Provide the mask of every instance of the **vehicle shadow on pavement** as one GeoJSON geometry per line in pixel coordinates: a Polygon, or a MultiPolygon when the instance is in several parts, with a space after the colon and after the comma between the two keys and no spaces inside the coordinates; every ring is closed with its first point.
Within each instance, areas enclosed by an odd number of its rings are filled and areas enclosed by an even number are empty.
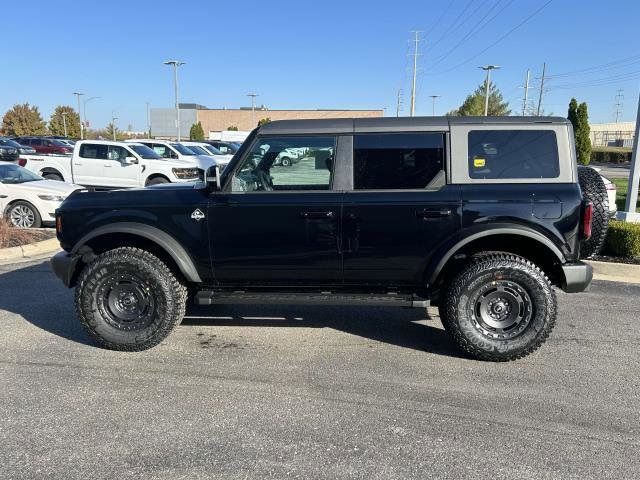
{"type": "Polygon", "coordinates": [[[435,326],[441,324],[438,316],[430,317],[424,309],[403,309],[395,307],[353,307],[299,306],[271,305],[263,306],[245,305],[239,306],[220,305],[212,307],[190,306],[181,325],[190,326],[242,326],[286,328],[294,327],[315,328],[329,328],[360,337],[401,347],[452,357],[463,357],[444,330],[435,326]]]}
{"type": "Polygon", "coordinates": [[[73,291],[68,289],[54,277],[49,266],[49,262],[45,260],[37,264],[31,264],[22,268],[6,271],[0,267],[0,309],[20,316],[30,323],[39,328],[66,339],[90,346],[95,346],[83,330],[76,318],[73,307],[73,291]]]}

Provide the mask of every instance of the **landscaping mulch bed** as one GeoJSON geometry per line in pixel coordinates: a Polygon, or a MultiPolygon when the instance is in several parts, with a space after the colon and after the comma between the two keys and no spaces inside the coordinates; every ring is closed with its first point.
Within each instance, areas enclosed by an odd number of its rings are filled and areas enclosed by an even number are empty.
{"type": "Polygon", "coordinates": [[[604,255],[597,255],[590,258],[590,260],[613,263],[630,264],[636,264],[640,265],[640,258],[634,257],[619,257],[604,255]]]}
{"type": "Polygon", "coordinates": [[[5,222],[0,222],[0,248],[6,248],[20,246],[37,242],[55,237],[55,229],[22,229],[11,227],[5,222]]]}

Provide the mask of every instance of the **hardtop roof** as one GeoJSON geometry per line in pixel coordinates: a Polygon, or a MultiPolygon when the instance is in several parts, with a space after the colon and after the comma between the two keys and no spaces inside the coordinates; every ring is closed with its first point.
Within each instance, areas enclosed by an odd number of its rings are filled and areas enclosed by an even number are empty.
{"type": "Polygon", "coordinates": [[[562,117],[524,116],[444,116],[434,117],[392,117],[358,118],[319,119],[299,120],[280,120],[272,121],[260,127],[258,133],[263,135],[280,134],[356,133],[361,132],[383,132],[448,130],[453,125],[486,125],[490,124],[503,125],[561,124],[569,124],[568,120],[562,117]]]}

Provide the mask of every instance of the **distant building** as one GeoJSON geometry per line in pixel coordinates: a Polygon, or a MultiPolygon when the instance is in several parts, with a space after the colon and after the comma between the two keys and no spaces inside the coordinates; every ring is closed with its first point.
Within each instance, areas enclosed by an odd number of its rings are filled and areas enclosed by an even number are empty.
{"type": "MultiPolygon", "coordinates": [[[[252,111],[251,107],[245,107],[238,109],[210,109],[198,104],[180,104],[181,135],[188,137],[190,128],[194,123],[201,122],[206,138],[219,138],[219,133],[235,126],[239,131],[249,131],[256,127],[260,120],[266,118],[273,120],[306,119],[346,118],[359,118],[382,117],[384,113],[383,109],[359,110],[340,109],[332,110],[270,110],[263,106],[257,107],[252,111]]],[[[151,132],[152,137],[169,138],[174,138],[176,134],[175,116],[175,108],[152,108],[150,112],[151,132]]]]}
{"type": "Polygon", "coordinates": [[[590,133],[591,141],[593,146],[605,146],[632,147],[633,140],[635,132],[635,122],[621,122],[617,123],[590,124],[590,133]]]}

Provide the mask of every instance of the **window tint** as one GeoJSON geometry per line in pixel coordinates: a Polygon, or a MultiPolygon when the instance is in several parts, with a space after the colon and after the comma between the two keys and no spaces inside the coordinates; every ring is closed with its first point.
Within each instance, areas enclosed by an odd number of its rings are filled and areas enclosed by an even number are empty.
{"type": "Polygon", "coordinates": [[[174,158],[178,156],[168,147],[168,146],[160,144],[152,144],[152,148],[156,154],[157,154],[161,157],[166,158],[174,158]]]}
{"type": "Polygon", "coordinates": [[[559,176],[559,162],[557,144],[555,132],[548,130],[479,130],[468,132],[468,164],[470,178],[477,179],[511,179],[534,178],[555,178],[559,176]]]}
{"type": "Polygon", "coordinates": [[[92,144],[86,143],[81,145],[79,153],[80,157],[90,159],[99,159],[103,160],[108,158],[108,146],[103,144],[92,144]]]}
{"type": "Polygon", "coordinates": [[[424,189],[444,168],[444,133],[418,133],[384,134],[371,134],[355,135],[354,140],[354,189],[358,190],[367,189],[424,189]]]}
{"type": "Polygon", "coordinates": [[[232,191],[246,192],[259,191],[326,190],[331,188],[335,149],[335,137],[267,137],[258,141],[247,155],[232,179],[232,191]]]}
{"type": "Polygon", "coordinates": [[[128,150],[123,147],[119,146],[114,146],[110,145],[108,148],[108,159],[118,161],[124,163],[125,159],[129,156],[133,156],[128,150]]]}

